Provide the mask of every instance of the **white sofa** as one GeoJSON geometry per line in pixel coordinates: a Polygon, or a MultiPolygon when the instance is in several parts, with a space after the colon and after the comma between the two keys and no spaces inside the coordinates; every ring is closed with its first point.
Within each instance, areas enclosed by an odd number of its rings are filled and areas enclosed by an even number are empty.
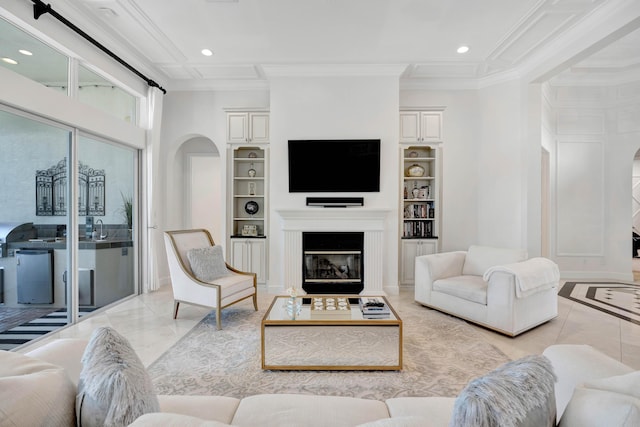
{"type": "Polygon", "coordinates": [[[421,304],[473,322],[511,336],[515,336],[552,319],[557,316],[557,291],[559,280],[559,272],[556,264],[546,258],[536,258],[528,259],[526,250],[489,247],[485,246],[472,246],[466,251],[447,252],[415,257],[415,301],[421,304]]]}
{"type": "MultiPolygon", "coordinates": [[[[270,427],[297,426],[319,427],[356,426],[367,423],[368,426],[448,426],[455,402],[454,397],[401,397],[381,401],[344,397],[280,394],[265,394],[239,399],[221,396],[159,396],[160,412],[141,416],[131,425],[135,427],[156,426],[184,426],[217,427],[229,425],[270,427]]],[[[74,414],[75,391],[81,368],[80,360],[87,341],[72,339],[58,339],[24,355],[0,350],[0,426],[59,425],[74,425],[75,418],[67,418],[67,422],[52,422],[54,411],[74,414]],[[56,400],[49,402],[42,396],[37,397],[31,381],[36,381],[42,393],[53,391],[56,400]],[[48,422],[37,424],[34,420],[41,413],[48,422]],[[68,392],[71,383],[71,396],[64,397],[62,391],[68,392]],[[46,380],[62,383],[58,386],[50,383],[45,387],[46,380]]],[[[618,378],[639,379],[640,373],[588,346],[580,345],[556,345],[546,349],[544,354],[551,362],[558,379],[555,388],[557,416],[562,427],[608,425],[625,426],[640,425],[640,402],[640,396],[620,401],[615,405],[608,405],[602,396],[596,395],[603,404],[598,407],[589,403],[583,410],[580,398],[576,403],[572,397],[575,389],[583,390],[582,382],[614,377],[605,381],[614,381],[618,378]],[[594,423],[580,418],[583,411],[594,423]],[[612,423],[602,423],[603,418],[616,421],[612,423]],[[626,417],[627,424],[618,421],[626,417]],[[599,408],[602,414],[592,413],[599,408]],[[566,409],[570,416],[562,416],[566,409]]]]}

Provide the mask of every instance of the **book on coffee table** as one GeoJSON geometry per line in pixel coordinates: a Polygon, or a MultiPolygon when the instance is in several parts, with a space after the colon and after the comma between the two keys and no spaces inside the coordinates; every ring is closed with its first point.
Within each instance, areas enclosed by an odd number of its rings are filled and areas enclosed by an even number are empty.
{"type": "Polygon", "coordinates": [[[390,316],[390,311],[389,307],[382,298],[374,297],[363,297],[359,299],[359,305],[364,318],[382,318],[390,316]]]}

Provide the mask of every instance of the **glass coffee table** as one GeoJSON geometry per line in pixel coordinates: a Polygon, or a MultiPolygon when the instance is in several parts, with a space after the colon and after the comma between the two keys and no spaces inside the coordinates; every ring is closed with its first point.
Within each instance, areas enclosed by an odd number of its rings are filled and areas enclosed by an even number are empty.
{"type": "Polygon", "coordinates": [[[276,296],[261,323],[261,367],[266,370],[402,370],[402,321],[384,296],[362,297],[366,299],[374,298],[385,303],[388,315],[382,311],[378,314],[364,315],[359,304],[360,295],[306,295],[296,299],[300,309],[291,309],[290,296],[276,296]]]}

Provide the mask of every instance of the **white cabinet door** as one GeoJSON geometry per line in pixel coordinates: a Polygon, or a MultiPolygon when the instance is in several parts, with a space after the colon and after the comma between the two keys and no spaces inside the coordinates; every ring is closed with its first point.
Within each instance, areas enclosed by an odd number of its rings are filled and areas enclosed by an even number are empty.
{"type": "Polygon", "coordinates": [[[269,142],[269,112],[231,112],[227,114],[227,143],[265,143],[269,142]]]}
{"type": "Polygon", "coordinates": [[[400,142],[420,142],[420,112],[401,112],[400,115],[400,137],[399,135],[400,142]]]}
{"type": "Polygon", "coordinates": [[[254,143],[265,143],[269,142],[269,113],[249,113],[249,142],[254,143]]]}
{"type": "Polygon", "coordinates": [[[399,142],[404,143],[414,143],[416,142],[425,143],[442,142],[442,111],[402,111],[400,114],[400,121],[399,125],[400,129],[399,142]]]}
{"type": "Polygon", "coordinates": [[[401,249],[400,283],[404,285],[413,285],[415,281],[415,258],[418,256],[437,253],[437,240],[433,239],[410,239],[412,240],[403,239],[401,249]]]}
{"type": "Polygon", "coordinates": [[[442,141],[442,112],[422,112],[420,117],[421,121],[421,135],[422,139],[421,142],[438,142],[442,141]]]}
{"type": "Polygon", "coordinates": [[[231,260],[230,264],[237,269],[243,271],[257,273],[257,283],[266,283],[266,248],[265,239],[231,239],[231,260]]]}
{"type": "Polygon", "coordinates": [[[248,135],[249,125],[249,118],[248,113],[227,113],[227,142],[232,143],[244,143],[248,142],[249,134],[248,135]]]}

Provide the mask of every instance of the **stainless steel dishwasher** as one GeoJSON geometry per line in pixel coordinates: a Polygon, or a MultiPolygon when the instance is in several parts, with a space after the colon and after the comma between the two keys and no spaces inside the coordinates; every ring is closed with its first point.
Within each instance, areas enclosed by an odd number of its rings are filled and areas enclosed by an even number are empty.
{"type": "Polygon", "coordinates": [[[21,249],[16,251],[17,263],[17,282],[18,304],[52,304],[54,301],[54,275],[53,268],[54,262],[52,249],[21,249]]]}

